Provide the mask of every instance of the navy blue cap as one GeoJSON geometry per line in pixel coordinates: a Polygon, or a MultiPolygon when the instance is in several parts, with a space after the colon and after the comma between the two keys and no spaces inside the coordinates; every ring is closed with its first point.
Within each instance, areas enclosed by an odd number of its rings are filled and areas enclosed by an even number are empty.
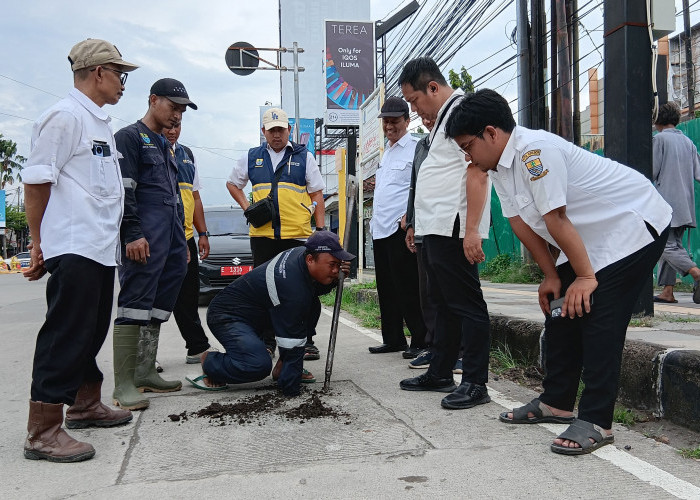
{"type": "Polygon", "coordinates": [[[338,235],[330,231],[323,230],[314,232],[307,240],[305,243],[305,247],[311,252],[316,253],[329,253],[335,257],[343,261],[349,261],[355,259],[355,255],[349,253],[344,250],[340,243],[338,235]]]}
{"type": "Polygon", "coordinates": [[[164,78],[155,82],[151,87],[150,94],[165,97],[178,104],[186,105],[197,111],[197,106],[190,100],[187,92],[184,86],[180,81],[170,78],[164,78]]]}

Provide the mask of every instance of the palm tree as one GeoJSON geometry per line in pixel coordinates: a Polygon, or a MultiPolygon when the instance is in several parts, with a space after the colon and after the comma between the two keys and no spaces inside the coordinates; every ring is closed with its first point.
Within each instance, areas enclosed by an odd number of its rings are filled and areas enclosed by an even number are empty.
{"type": "Polygon", "coordinates": [[[13,141],[9,139],[3,139],[3,135],[0,133],[0,189],[4,189],[6,184],[13,185],[15,178],[22,183],[21,173],[22,165],[27,159],[22,156],[17,154],[17,144],[13,141]]]}

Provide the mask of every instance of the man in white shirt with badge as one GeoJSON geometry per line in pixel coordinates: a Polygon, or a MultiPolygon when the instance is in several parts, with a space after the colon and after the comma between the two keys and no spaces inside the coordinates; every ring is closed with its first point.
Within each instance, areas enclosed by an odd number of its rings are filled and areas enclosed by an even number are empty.
{"type": "Polygon", "coordinates": [[[26,212],[32,240],[31,267],[23,274],[31,281],[40,279],[46,272],[51,273],[46,288],[48,312],[37,338],[33,367],[27,440],[24,447],[24,457],[34,460],[44,459],[55,462],[76,462],[93,458],[95,451],[92,445],[75,440],[62,429],[64,404],[69,404],[65,419],[67,428],[110,427],[123,424],[133,419],[129,410],[114,410],[101,403],[101,385],[104,377],[95,360],[108,332],[112,309],[115,269],[120,260],[119,231],[123,211],[124,191],[117,159],[118,155],[108,115],[102,108],[105,104],[116,104],[122,96],[128,73],[139,67],[123,60],[117,48],[105,40],[89,39],[75,44],[68,57],[74,77],[74,86],[69,95],[46,111],[33,126],[32,149],[23,172],[26,212]]]}
{"type": "Polygon", "coordinates": [[[405,214],[410,186],[413,160],[417,140],[406,131],[410,121],[408,105],[400,97],[389,97],[382,106],[379,116],[388,144],[376,173],[372,216],[370,228],[372,234],[377,288],[381,319],[382,345],[369,347],[369,353],[384,353],[404,351],[403,358],[413,359],[425,346],[426,330],[419,301],[418,272],[416,257],[405,245],[405,214]],[[403,330],[404,320],[411,334],[411,346],[407,346],[403,330]]]}
{"type": "Polygon", "coordinates": [[[463,98],[448,120],[447,135],[455,140],[471,164],[489,174],[500,200],[504,216],[508,218],[515,234],[532,254],[545,276],[539,288],[539,304],[545,316],[545,367],[544,392],[527,405],[501,414],[500,420],[509,424],[570,423],[570,427],[551,444],[552,452],[569,455],[588,453],[613,441],[611,428],[626,330],[635,304],[664,247],[671,219],[671,208],[646,178],[635,170],[582,149],[554,134],[516,126],[508,102],[494,90],[484,89],[463,98]],[[580,379],[585,385],[578,407],[578,418],[572,416],[580,379]],[[556,262],[548,248],[548,243],[562,250],[556,262]]]}
{"type": "Polygon", "coordinates": [[[417,177],[414,205],[415,215],[415,235],[423,237],[422,257],[428,278],[428,292],[437,309],[433,346],[433,357],[427,372],[417,377],[401,381],[400,386],[403,390],[451,392],[440,404],[447,409],[464,409],[490,402],[487,389],[490,336],[490,321],[480,284],[477,265],[485,259],[480,240],[488,237],[490,214],[490,185],[486,174],[470,166],[453,141],[445,136],[445,126],[448,114],[463,96],[463,92],[450,87],[434,61],[429,57],[421,57],[410,61],[405,65],[399,79],[404,97],[421,118],[436,121],[430,134],[428,155],[423,162],[417,177]],[[452,371],[458,356],[460,344],[463,348],[463,372],[460,387],[455,387],[452,371]]]}

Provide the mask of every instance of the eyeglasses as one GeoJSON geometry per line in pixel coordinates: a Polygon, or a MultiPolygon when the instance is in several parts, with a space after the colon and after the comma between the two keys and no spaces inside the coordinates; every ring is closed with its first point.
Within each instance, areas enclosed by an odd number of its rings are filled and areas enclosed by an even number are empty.
{"type": "Polygon", "coordinates": [[[104,66],[98,66],[96,67],[91,69],[90,71],[94,71],[99,67],[100,67],[105,70],[111,71],[119,75],[119,80],[120,78],[121,85],[125,85],[126,82],[128,77],[128,73],[118,70],[104,66]]]}
{"type": "Polygon", "coordinates": [[[471,155],[470,151],[472,146],[474,142],[477,138],[482,138],[485,128],[482,128],[467,144],[466,146],[462,147],[459,148],[461,152],[465,155],[470,157],[471,159],[471,155]]]}

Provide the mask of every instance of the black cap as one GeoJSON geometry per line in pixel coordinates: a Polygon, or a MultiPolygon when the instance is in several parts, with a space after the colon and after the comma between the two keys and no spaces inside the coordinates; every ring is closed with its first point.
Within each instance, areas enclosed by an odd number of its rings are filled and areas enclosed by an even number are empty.
{"type": "Polygon", "coordinates": [[[155,82],[150,89],[150,94],[153,95],[165,97],[178,104],[186,105],[197,111],[197,106],[190,100],[187,92],[184,86],[180,81],[170,78],[164,78],[155,82]]]}
{"type": "Polygon", "coordinates": [[[378,116],[379,118],[388,117],[396,117],[403,116],[409,114],[409,109],[408,105],[402,98],[398,97],[388,97],[385,101],[381,108],[381,112],[378,116]]]}
{"type": "Polygon", "coordinates": [[[330,231],[324,230],[316,231],[309,237],[305,243],[305,247],[311,252],[316,253],[329,253],[340,260],[347,261],[353,260],[356,256],[344,250],[340,243],[338,235],[330,231]]]}

